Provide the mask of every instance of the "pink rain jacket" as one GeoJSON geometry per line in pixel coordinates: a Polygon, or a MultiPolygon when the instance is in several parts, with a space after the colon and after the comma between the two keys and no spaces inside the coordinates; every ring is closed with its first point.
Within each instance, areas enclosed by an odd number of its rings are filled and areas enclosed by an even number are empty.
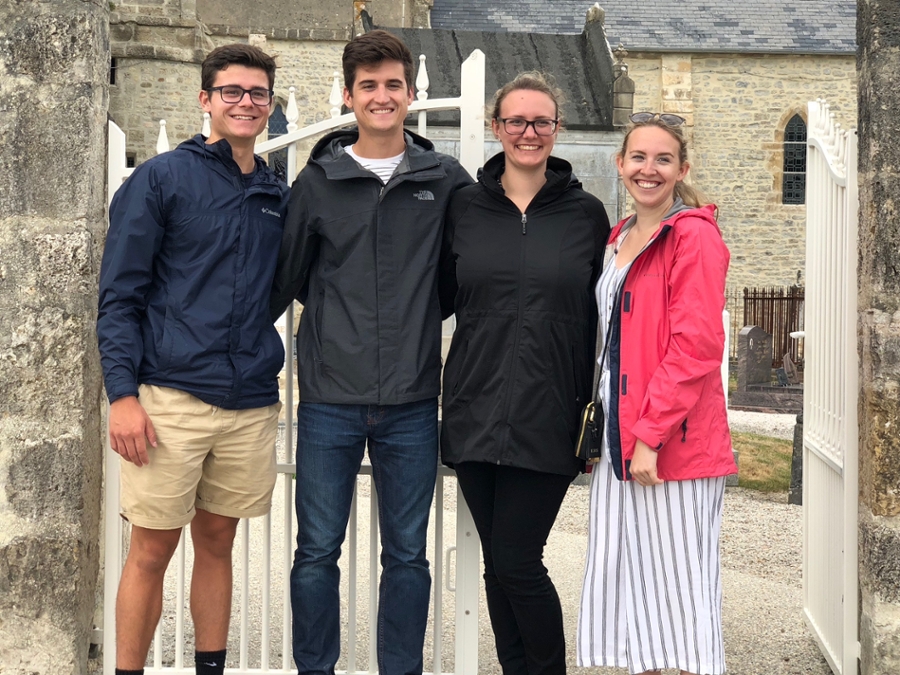
{"type": "MultiPolygon", "coordinates": [[[[733,456],[720,368],[724,349],[724,331],[722,317],[726,274],[730,257],[715,219],[714,205],[680,211],[666,218],[649,246],[634,260],[616,300],[609,343],[610,369],[609,443],[617,476],[631,477],[628,470],[637,437],[658,451],[658,476],[663,480],[679,480],[728,475],[737,471],[733,456]]],[[[626,220],[614,227],[609,242],[615,242],[626,220]]]]}

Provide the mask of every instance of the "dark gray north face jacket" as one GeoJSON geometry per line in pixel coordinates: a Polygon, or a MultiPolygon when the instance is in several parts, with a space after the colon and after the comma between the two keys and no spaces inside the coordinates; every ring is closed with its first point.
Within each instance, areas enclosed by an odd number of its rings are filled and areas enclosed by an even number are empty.
{"type": "Polygon", "coordinates": [[[356,130],[334,132],[318,142],[292,188],[270,304],[272,318],[279,317],[295,297],[304,305],[297,338],[299,392],[302,402],[393,405],[413,402],[438,396],[440,388],[441,311],[438,298],[436,274],[447,204],[454,191],[473,182],[455,158],[434,152],[432,142],[407,132],[407,153],[387,185],[343,151],[343,147],[357,142],[356,130]]]}

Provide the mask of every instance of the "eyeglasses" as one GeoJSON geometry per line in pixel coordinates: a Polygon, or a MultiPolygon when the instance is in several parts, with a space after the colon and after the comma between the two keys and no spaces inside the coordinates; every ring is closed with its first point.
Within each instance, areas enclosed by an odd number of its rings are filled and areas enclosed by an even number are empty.
{"type": "Polygon", "coordinates": [[[259,88],[247,89],[233,85],[210,87],[207,92],[219,91],[223,102],[229,104],[237,104],[241,102],[245,94],[249,94],[252,103],[259,106],[268,106],[271,102],[274,95],[273,90],[259,88]]]}
{"type": "Polygon", "coordinates": [[[668,126],[676,127],[684,125],[686,120],[682,117],[678,115],[669,113],[638,112],[631,115],[629,118],[632,123],[639,124],[646,123],[657,119],[664,124],[668,126]]]}
{"type": "Polygon", "coordinates": [[[559,119],[539,119],[530,121],[520,118],[498,118],[507,134],[512,135],[523,135],[530,125],[536,134],[542,136],[549,136],[554,133],[559,123],[559,119]]]}

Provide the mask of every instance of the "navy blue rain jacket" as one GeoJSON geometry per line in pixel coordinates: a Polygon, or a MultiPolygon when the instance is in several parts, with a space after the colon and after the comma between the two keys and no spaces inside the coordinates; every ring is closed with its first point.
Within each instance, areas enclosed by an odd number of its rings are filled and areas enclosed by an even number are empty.
{"type": "Polygon", "coordinates": [[[284,360],[284,347],[268,313],[269,297],[281,240],[288,190],[258,157],[257,170],[250,181],[244,179],[225,139],[208,146],[200,135],[140,165],[116,194],[110,209],[110,225],[101,267],[97,332],[106,389],[110,402],[129,395],[137,395],[139,382],[183,390],[214,406],[232,410],[268,406],[278,401],[277,377],[284,360]]]}

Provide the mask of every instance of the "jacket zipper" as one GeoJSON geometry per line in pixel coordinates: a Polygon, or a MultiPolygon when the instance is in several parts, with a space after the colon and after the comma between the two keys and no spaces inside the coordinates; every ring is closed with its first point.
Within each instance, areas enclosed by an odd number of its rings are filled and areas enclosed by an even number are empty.
{"type": "Polygon", "coordinates": [[[686,442],[687,428],[687,418],[685,418],[681,426],[683,433],[682,437],[681,442],[684,443],[686,442]]]}
{"type": "MultiPolygon", "coordinates": [[[[511,370],[507,393],[509,395],[509,390],[515,382],[515,376],[517,369],[520,340],[524,315],[523,310],[523,302],[524,284],[519,284],[517,306],[517,318],[514,344],[512,354],[511,370]]],[[[519,271],[523,270],[526,254],[526,240],[522,239],[520,247],[520,262],[519,271]]],[[[507,395],[506,409],[504,413],[504,417],[507,421],[507,426],[509,429],[509,417],[512,401],[511,396],[507,395]]],[[[527,216],[523,213],[521,218],[522,230],[522,234],[526,235],[526,230],[527,216]]],[[[501,460],[498,458],[496,462],[499,466],[501,460]]]]}

